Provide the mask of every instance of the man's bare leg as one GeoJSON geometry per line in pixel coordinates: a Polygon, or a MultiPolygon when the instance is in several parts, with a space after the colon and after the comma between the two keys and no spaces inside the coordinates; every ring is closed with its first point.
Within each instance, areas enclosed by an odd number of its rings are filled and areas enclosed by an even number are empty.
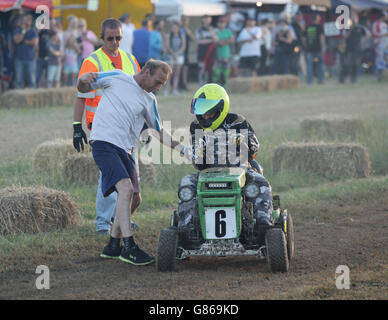
{"type": "Polygon", "coordinates": [[[117,201],[116,206],[116,215],[112,226],[111,235],[114,238],[120,238],[120,236],[126,238],[131,236],[130,225],[130,219],[132,204],[131,204],[133,196],[134,195],[132,182],[127,178],[119,181],[115,186],[118,193],[117,201]]]}

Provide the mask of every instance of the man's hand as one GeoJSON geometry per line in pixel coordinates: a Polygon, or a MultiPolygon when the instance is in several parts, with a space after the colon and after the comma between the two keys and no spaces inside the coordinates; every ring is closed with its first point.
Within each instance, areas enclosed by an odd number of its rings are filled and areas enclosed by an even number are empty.
{"type": "Polygon", "coordinates": [[[82,148],[82,152],[84,149],[84,145],[82,140],[84,140],[85,144],[88,144],[87,139],[86,133],[83,131],[81,123],[73,123],[73,146],[79,153],[82,148]]]}
{"type": "Polygon", "coordinates": [[[82,75],[78,80],[78,82],[77,87],[80,92],[85,93],[93,90],[91,86],[92,83],[95,82],[98,76],[98,73],[94,72],[90,72],[82,75]]]}

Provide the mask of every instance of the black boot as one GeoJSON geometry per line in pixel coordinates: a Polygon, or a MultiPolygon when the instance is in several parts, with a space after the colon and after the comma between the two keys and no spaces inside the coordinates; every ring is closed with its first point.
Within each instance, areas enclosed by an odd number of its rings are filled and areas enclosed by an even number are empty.
{"type": "Polygon", "coordinates": [[[104,247],[104,248],[101,254],[100,253],[100,257],[105,258],[118,259],[120,255],[122,248],[120,245],[120,238],[116,238],[110,237],[110,239],[108,245],[104,247]]]}
{"type": "Polygon", "coordinates": [[[123,238],[124,245],[121,252],[119,259],[125,262],[130,263],[136,265],[146,265],[151,263],[154,262],[154,258],[149,256],[149,255],[139,248],[135,243],[132,236],[130,237],[123,238]]]}

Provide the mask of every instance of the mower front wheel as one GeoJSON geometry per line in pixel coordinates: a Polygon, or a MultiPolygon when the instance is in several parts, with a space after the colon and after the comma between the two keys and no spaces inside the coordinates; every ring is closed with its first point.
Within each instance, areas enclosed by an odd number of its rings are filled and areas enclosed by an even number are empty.
{"type": "Polygon", "coordinates": [[[175,271],[176,267],[176,258],[178,239],[178,233],[175,227],[170,226],[169,228],[161,230],[158,243],[156,261],[156,267],[157,271],[175,271]]]}

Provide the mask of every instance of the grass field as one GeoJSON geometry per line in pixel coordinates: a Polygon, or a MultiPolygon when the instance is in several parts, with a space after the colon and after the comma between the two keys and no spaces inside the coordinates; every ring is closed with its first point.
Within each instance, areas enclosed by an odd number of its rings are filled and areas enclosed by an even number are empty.
{"type": "MultiPolygon", "coordinates": [[[[292,264],[290,279],[292,286],[280,294],[278,290],[265,292],[264,286],[281,287],[279,279],[267,273],[268,283],[257,283],[258,287],[249,287],[247,292],[255,292],[251,298],[352,299],[362,298],[373,299],[388,299],[386,278],[387,262],[387,216],[388,204],[385,198],[380,206],[381,197],[388,197],[388,92],[384,83],[378,83],[373,79],[365,77],[357,84],[340,86],[335,82],[329,82],[322,86],[314,85],[310,87],[303,85],[299,90],[287,90],[251,95],[231,95],[231,111],[245,115],[255,130],[261,144],[258,160],[264,168],[264,174],[271,183],[274,193],[280,194],[283,205],[293,212],[298,240],[312,241],[312,230],[318,233],[317,239],[322,242],[337,239],[339,244],[328,242],[328,248],[342,250],[351,248],[352,226],[348,225],[349,218],[355,220],[356,230],[360,231],[368,219],[362,213],[371,214],[371,210],[379,211],[376,218],[380,224],[376,230],[374,224],[366,226],[365,231],[372,239],[375,232],[380,234],[372,240],[366,238],[359,243],[367,249],[360,249],[371,264],[352,252],[347,256],[353,270],[357,270],[358,287],[346,292],[336,291],[330,280],[339,261],[331,256],[327,249],[321,248],[314,253],[321,256],[308,258],[307,253],[312,253],[315,246],[299,242],[300,255],[292,264]],[[335,177],[323,179],[317,176],[292,173],[272,174],[272,158],[275,147],[285,142],[293,141],[302,142],[299,130],[300,123],[305,117],[327,114],[360,116],[366,123],[366,134],[357,135],[355,141],[364,145],[369,153],[372,166],[372,177],[367,179],[342,181],[335,177]],[[318,263],[326,259],[330,266],[324,269],[318,263]],[[318,282],[307,282],[303,280],[307,274],[318,282]],[[368,239],[378,247],[369,248],[368,239]],[[310,261],[311,267],[301,265],[310,261]],[[313,224],[311,231],[304,230],[313,224]],[[377,283],[377,288],[367,284],[377,283]],[[334,226],[332,230],[325,230],[330,226],[334,226]]],[[[0,110],[0,188],[13,185],[20,186],[44,186],[68,192],[78,206],[81,217],[81,225],[75,228],[33,235],[17,235],[0,237],[0,298],[117,298],[113,290],[102,293],[98,284],[73,287],[66,279],[72,273],[77,272],[90,279],[98,273],[97,278],[105,276],[107,265],[98,261],[98,255],[106,241],[106,236],[96,236],[94,230],[96,185],[71,185],[57,172],[37,174],[33,171],[32,156],[37,146],[44,141],[60,138],[71,138],[72,106],[57,106],[50,108],[34,109],[0,110]],[[48,292],[43,293],[33,288],[34,268],[42,263],[63,274],[48,292]],[[93,270],[88,275],[86,268],[92,266],[93,270]],[[12,292],[9,286],[13,282],[12,292]]],[[[158,177],[157,186],[142,185],[143,202],[134,219],[142,229],[135,234],[143,247],[154,253],[159,230],[168,224],[171,211],[177,204],[176,188],[182,175],[195,171],[190,165],[156,165],[158,177]]],[[[204,299],[209,292],[198,288],[191,292],[181,292],[176,281],[185,277],[188,285],[201,275],[197,273],[204,267],[204,278],[209,277],[224,294],[211,292],[210,298],[226,299],[240,297],[244,300],[244,287],[227,290],[221,283],[225,280],[221,274],[219,282],[204,261],[197,260],[191,268],[187,261],[181,266],[189,271],[178,272],[173,282],[163,287],[170,275],[160,275],[150,277],[159,283],[154,294],[145,294],[150,281],[136,289],[137,280],[127,280],[133,289],[128,297],[144,299],[165,298],[204,299]],[[175,290],[163,297],[167,287],[175,290]]],[[[192,119],[189,109],[191,92],[179,97],[159,97],[159,107],[162,119],[171,121],[173,131],[178,128],[187,128],[192,119]]],[[[226,269],[233,273],[241,271],[233,259],[226,269]]],[[[148,277],[152,271],[148,268],[144,273],[136,271],[139,277],[148,277]]],[[[247,260],[247,270],[254,270],[254,262],[247,260]]],[[[225,265],[221,262],[216,262],[215,269],[222,269],[225,265]]],[[[119,273],[127,266],[114,264],[119,273]]],[[[120,279],[112,279],[116,285],[120,279]]],[[[231,281],[238,281],[235,275],[231,281]]]]}

